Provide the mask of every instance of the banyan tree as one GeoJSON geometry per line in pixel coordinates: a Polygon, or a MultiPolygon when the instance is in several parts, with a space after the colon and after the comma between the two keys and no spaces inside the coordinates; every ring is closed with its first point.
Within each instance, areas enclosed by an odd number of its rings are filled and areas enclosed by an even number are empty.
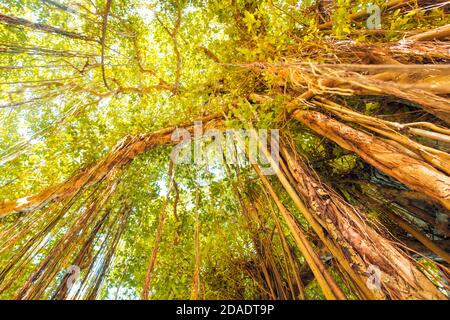
{"type": "Polygon", "coordinates": [[[448,299],[450,292],[450,228],[450,3],[443,0],[81,0],[0,0],[0,299],[326,299],[448,299]]]}

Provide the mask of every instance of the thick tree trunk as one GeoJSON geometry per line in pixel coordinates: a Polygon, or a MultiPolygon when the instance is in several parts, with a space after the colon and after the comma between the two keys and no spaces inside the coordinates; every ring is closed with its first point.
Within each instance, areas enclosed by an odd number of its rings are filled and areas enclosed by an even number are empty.
{"type": "Polygon", "coordinates": [[[445,208],[450,209],[450,178],[446,175],[424,162],[413,158],[403,153],[395,147],[378,138],[352,128],[329,117],[320,113],[306,110],[298,110],[293,113],[294,118],[300,121],[318,133],[332,140],[345,149],[355,152],[364,160],[386,174],[395,178],[406,185],[415,190],[421,192],[434,199],[444,206],[445,208]]]}
{"type": "Polygon", "coordinates": [[[316,174],[303,163],[299,157],[293,154],[286,145],[281,145],[281,153],[286,162],[288,169],[296,184],[295,189],[310,213],[326,231],[326,236],[341,247],[347,260],[356,274],[362,278],[369,273],[371,267],[379,268],[381,272],[380,284],[382,288],[373,292],[375,296],[379,298],[388,297],[394,299],[445,299],[445,297],[433,284],[413,263],[410,259],[389,241],[366,224],[360,213],[336,194],[330,187],[322,183],[316,174]]]}

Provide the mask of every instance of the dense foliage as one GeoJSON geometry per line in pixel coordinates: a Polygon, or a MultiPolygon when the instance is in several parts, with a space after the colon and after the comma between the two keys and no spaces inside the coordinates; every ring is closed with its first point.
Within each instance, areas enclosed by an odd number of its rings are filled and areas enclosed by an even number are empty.
{"type": "MultiPolygon", "coordinates": [[[[0,0],[0,299],[326,299],[445,299],[448,295],[450,180],[450,81],[449,6],[447,1],[338,0],[334,1],[253,0],[0,0]],[[191,128],[193,120],[203,119],[204,128],[229,129],[280,129],[281,169],[279,174],[263,177],[248,160],[239,141],[234,141],[237,162],[229,165],[221,156],[207,155],[201,163],[175,164],[170,161],[173,146],[169,138],[175,127],[191,128]],[[367,5],[380,7],[381,29],[367,29],[367,5]],[[370,266],[381,269],[381,288],[367,289],[370,266]],[[77,266],[81,272],[70,287],[70,267],[77,266]]],[[[213,142],[211,137],[199,141],[204,148],[213,142]]]]}

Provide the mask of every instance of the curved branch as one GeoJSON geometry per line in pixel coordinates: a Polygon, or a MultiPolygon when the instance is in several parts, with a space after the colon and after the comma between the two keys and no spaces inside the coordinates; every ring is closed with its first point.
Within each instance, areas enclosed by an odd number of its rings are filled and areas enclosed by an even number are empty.
{"type": "MultiPolygon", "coordinates": [[[[170,127],[153,132],[134,136],[127,136],[118,142],[108,155],[96,164],[86,168],[73,176],[64,182],[57,184],[46,189],[37,194],[10,201],[6,201],[0,204],[0,219],[13,213],[25,212],[40,208],[53,201],[62,200],[76,193],[80,188],[84,188],[92,185],[103,179],[110,172],[114,170],[118,170],[130,162],[137,156],[156,146],[171,144],[176,144],[178,141],[173,141],[171,136],[174,130],[185,127],[189,131],[193,131],[193,124],[189,123],[170,127]]],[[[207,124],[203,128],[214,124],[214,120],[222,119],[222,114],[215,114],[210,116],[204,117],[198,120],[207,124]]]]}

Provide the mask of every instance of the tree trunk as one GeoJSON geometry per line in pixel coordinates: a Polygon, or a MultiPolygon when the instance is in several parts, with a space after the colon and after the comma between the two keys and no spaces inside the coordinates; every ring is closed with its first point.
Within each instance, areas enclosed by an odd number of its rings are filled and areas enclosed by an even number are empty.
{"type": "MultiPolygon", "coordinates": [[[[105,158],[95,165],[87,168],[80,173],[76,174],[64,182],[50,187],[35,195],[25,197],[12,201],[8,201],[0,204],[0,219],[13,213],[30,211],[42,207],[52,201],[65,199],[74,194],[81,189],[92,185],[100,181],[109,173],[114,170],[118,170],[133,160],[135,157],[156,146],[167,144],[173,144],[178,142],[171,140],[171,135],[175,129],[186,127],[187,130],[193,131],[193,127],[189,127],[191,123],[187,125],[182,125],[175,127],[170,127],[150,133],[133,136],[128,136],[118,142],[109,154],[105,158]]],[[[222,115],[215,115],[204,117],[198,121],[208,122],[203,126],[205,128],[222,115]]]]}
{"type": "Polygon", "coordinates": [[[366,224],[360,213],[340,197],[328,186],[321,182],[317,175],[302,162],[300,158],[292,153],[286,145],[281,144],[281,153],[287,164],[289,170],[296,183],[295,187],[300,197],[306,205],[308,210],[327,232],[327,236],[342,247],[345,257],[356,273],[362,277],[367,274],[372,266],[379,268],[381,272],[380,284],[382,288],[373,293],[379,298],[385,296],[394,299],[444,299],[445,297],[422,272],[421,273],[409,258],[389,241],[366,224]]]}
{"type": "Polygon", "coordinates": [[[403,153],[398,149],[392,145],[388,144],[379,138],[354,129],[348,126],[320,113],[306,110],[298,110],[293,113],[294,118],[300,121],[316,132],[332,140],[338,144],[343,148],[354,152],[367,162],[386,174],[395,178],[409,187],[426,195],[436,200],[446,208],[450,210],[450,178],[446,175],[424,162],[413,158],[403,153]]]}
{"type": "Polygon", "coordinates": [[[32,29],[54,34],[60,35],[74,39],[77,39],[87,41],[99,42],[98,40],[91,37],[73,32],[68,31],[57,28],[39,23],[35,23],[22,18],[4,15],[0,13],[0,22],[8,25],[17,26],[24,26],[32,29]]]}

